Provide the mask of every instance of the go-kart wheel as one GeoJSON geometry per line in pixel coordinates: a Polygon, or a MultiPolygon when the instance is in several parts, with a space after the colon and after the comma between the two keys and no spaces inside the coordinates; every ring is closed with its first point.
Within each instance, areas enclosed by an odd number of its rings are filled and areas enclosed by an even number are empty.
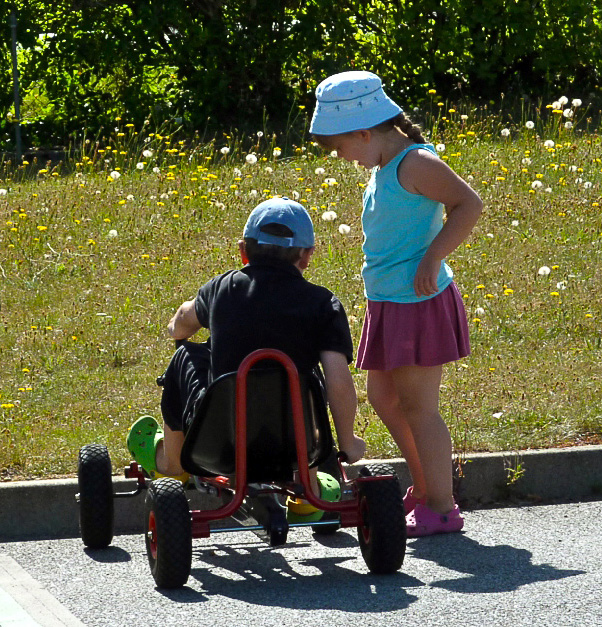
{"type": "Polygon", "coordinates": [[[163,588],[176,588],[184,585],[190,574],[192,558],[192,527],[189,507],[182,483],[174,479],[163,478],[150,483],[145,500],[145,536],[148,559],[152,574],[158,587],[163,588]]]}
{"type": "Polygon", "coordinates": [[[401,486],[392,466],[384,464],[373,464],[360,469],[360,477],[376,477],[386,475],[394,475],[390,478],[372,481],[358,482],[360,517],[361,522],[358,528],[358,538],[363,558],[371,572],[377,574],[389,574],[397,571],[402,565],[405,556],[406,544],[406,527],[401,486]]]}
{"type": "Polygon", "coordinates": [[[110,457],[106,446],[97,444],[90,444],[81,448],[78,456],[79,519],[81,535],[84,544],[91,549],[99,549],[107,547],[112,542],[114,525],[113,508],[112,472],[110,457]]]}

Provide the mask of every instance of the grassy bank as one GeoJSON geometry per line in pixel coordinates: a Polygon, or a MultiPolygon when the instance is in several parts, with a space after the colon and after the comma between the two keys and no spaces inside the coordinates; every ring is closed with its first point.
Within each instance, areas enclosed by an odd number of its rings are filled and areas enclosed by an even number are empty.
{"type": "MultiPolygon", "coordinates": [[[[311,144],[292,148],[286,158],[279,152],[279,138],[244,138],[251,148],[242,150],[239,137],[203,145],[140,132],[120,120],[118,130],[103,143],[87,142],[73,162],[52,168],[32,163],[0,170],[0,359],[0,478],[48,476],[73,473],[79,447],[94,440],[108,444],[116,468],[128,462],[123,439],[130,423],[143,412],[159,416],[160,389],[155,383],[174,347],[164,328],[174,309],[211,276],[238,264],[236,243],[251,207],[272,195],[295,196],[313,213],[319,247],[306,277],[330,287],[344,303],[357,344],[364,311],[361,265],[361,194],[369,173],[324,154],[311,144]]],[[[431,116],[429,129],[443,159],[471,183],[484,200],[485,212],[471,237],[449,259],[464,297],[470,325],[473,355],[446,366],[441,405],[458,451],[503,450],[598,442],[602,439],[602,337],[601,333],[602,145],[598,129],[567,130],[562,114],[544,110],[529,129],[525,119],[510,125],[504,119],[439,108],[431,116]]],[[[399,453],[365,399],[365,374],[354,370],[360,399],[358,429],[367,438],[370,456],[394,456],[399,453]]]]}

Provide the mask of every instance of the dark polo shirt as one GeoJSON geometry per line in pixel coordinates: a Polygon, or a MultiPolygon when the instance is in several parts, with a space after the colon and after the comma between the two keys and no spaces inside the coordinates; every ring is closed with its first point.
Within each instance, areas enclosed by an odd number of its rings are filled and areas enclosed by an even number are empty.
{"type": "Polygon", "coordinates": [[[326,288],[310,283],[294,265],[277,260],[264,259],[253,262],[239,270],[230,271],[214,278],[200,288],[195,301],[196,314],[201,325],[210,330],[211,344],[211,379],[236,370],[244,358],[257,348],[274,348],[282,351],[291,357],[300,373],[310,373],[318,364],[321,351],[336,351],[345,355],[349,364],[353,356],[353,347],[347,318],[341,302],[326,288]]]}

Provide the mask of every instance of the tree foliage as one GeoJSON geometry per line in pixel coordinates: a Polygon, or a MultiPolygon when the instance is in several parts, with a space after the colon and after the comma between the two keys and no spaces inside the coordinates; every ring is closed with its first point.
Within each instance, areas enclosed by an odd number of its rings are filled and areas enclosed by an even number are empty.
{"type": "Polygon", "coordinates": [[[189,128],[223,128],[260,123],[265,114],[275,121],[285,122],[296,105],[313,107],[313,91],[318,82],[330,73],[353,68],[369,69],[381,75],[392,94],[403,101],[418,104],[428,88],[434,88],[448,97],[499,100],[501,92],[536,98],[554,90],[577,90],[584,100],[599,91],[602,48],[594,43],[602,40],[602,8],[585,0],[371,0],[280,0],[58,0],[3,0],[0,46],[0,111],[5,132],[12,101],[9,12],[15,10],[18,20],[19,63],[22,93],[34,111],[35,123],[28,125],[30,140],[46,141],[82,128],[95,129],[112,123],[118,115],[140,125],[146,117],[181,118],[189,128]]]}

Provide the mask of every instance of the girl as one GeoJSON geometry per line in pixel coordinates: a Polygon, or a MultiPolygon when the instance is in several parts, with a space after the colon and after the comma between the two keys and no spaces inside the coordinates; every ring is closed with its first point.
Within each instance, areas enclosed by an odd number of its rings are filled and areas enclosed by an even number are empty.
{"type": "Polygon", "coordinates": [[[462,530],[463,519],[452,495],[451,437],[438,409],[442,364],[466,356],[470,352],[466,317],[461,296],[452,280],[453,273],[444,260],[470,233],[483,208],[479,196],[439,158],[431,144],[427,144],[419,129],[404,116],[402,109],[385,94],[379,77],[363,70],[339,73],[323,81],[316,90],[317,102],[310,129],[316,140],[326,148],[337,151],[338,156],[373,170],[363,198],[364,263],[362,271],[368,303],[358,353],[358,367],[368,370],[367,389],[369,400],[399,447],[408,465],[413,482],[404,499],[408,536],[413,537],[462,530]]]}

